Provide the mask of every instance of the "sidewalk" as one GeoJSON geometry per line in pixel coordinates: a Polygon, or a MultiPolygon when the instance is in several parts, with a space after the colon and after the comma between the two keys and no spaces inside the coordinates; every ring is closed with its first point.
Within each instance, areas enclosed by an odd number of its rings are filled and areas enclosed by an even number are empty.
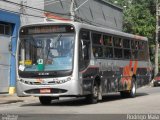
{"type": "Polygon", "coordinates": [[[28,97],[18,97],[15,93],[14,95],[4,94],[0,94],[0,105],[3,104],[8,104],[12,103],[23,102],[27,100],[36,100],[37,98],[32,96],[28,97]]]}

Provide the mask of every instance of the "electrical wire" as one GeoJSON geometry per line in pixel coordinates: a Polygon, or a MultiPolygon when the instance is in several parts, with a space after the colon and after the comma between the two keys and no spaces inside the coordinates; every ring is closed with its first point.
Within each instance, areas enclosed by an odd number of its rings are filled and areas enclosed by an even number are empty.
{"type": "MultiPolygon", "coordinates": [[[[10,1],[6,0],[0,0],[1,1],[16,5],[22,7],[20,6],[28,8],[35,10],[37,10],[43,12],[47,12],[59,15],[67,16],[71,17],[70,13],[66,14],[54,12],[48,11],[33,7],[25,5],[24,5],[10,1]]],[[[76,20],[80,20],[81,22],[85,22],[91,25],[98,26],[102,26],[100,27],[104,26],[104,24],[96,23],[98,22],[91,21],[86,18],[85,19],[78,16],[72,16],[75,17],[76,20]]],[[[29,16],[43,18],[47,18],[43,16],[39,16],[30,14],[17,12],[13,11],[0,8],[0,10],[2,10],[10,12],[17,14],[21,14],[29,16]]],[[[68,4],[70,3],[68,2],[67,2],[68,4]]]]}
{"type": "Polygon", "coordinates": [[[50,0],[49,2],[49,0],[44,2],[44,0],[43,1],[39,1],[33,4],[37,6],[47,4],[51,2],[54,2],[55,0],[54,1],[50,0]]]}
{"type": "Polygon", "coordinates": [[[18,14],[20,14],[29,16],[41,18],[45,18],[47,17],[34,15],[23,13],[22,13],[14,11],[4,9],[0,8],[0,10],[1,10],[12,13],[20,15],[18,14]]]}
{"type": "Polygon", "coordinates": [[[21,7],[21,6],[32,9],[44,12],[47,12],[55,14],[64,15],[70,16],[70,13],[67,14],[65,13],[66,14],[54,12],[41,9],[29,6],[17,3],[11,1],[5,0],[0,0],[1,1],[5,2],[16,5],[21,7]]]}
{"type": "Polygon", "coordinates": [[[55,1],[56,0],[52,1],[46,1],[42,3],[38,4],[40,3],[36,4],[33,4],[37,6],[44,5],[42,6],[46,5],[44,6],[52,5],[56,3],[57,3],[61,2],[59,1],[64,2],[64,1],[67,2],[67,0],[61,0],[55,1]]]}

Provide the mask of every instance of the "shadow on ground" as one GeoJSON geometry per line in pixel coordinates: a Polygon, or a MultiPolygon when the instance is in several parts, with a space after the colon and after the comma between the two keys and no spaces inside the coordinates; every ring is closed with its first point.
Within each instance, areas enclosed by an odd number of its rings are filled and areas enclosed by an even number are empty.
{"type": "MultiPolygon", "coordinates": [[[[82,98],[74,98],[59,100],[53,100],[51,105],[46,105],[47,106],[83,106],[90,105],[92,104],[88,104],[85,100],[85,97],[80,97],[82,98]]],[[[104,95],[103,100],[99,101],[99,103],[110,102],[121,100],[128,99],[134,99],[132,98],[123,98],[119,95],[121,94],[110,94],[105,96],[104,95]]],[[[37,103],[35,103],[23,104],[22,107],[29,106],[42,106],[39,102],[37,103]]],[[[149,94],[143,93],[137,93],[136,97],[140,97],[148,95],[149,94]]],[[[45,106],[44,104],[43,107],[44,106],[45,106]]]]}

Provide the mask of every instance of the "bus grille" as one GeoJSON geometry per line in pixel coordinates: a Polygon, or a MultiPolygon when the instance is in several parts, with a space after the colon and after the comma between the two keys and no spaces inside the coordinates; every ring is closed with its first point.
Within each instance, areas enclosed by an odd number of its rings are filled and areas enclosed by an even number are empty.
{"type": "MultiPolygon", "coordinates": [[[[64,93],[68,91],[63,89],[56,89],[56,88],[51,88],[51,92],[49,94],[60,94],[60,93],[64,93]]],[[[40,93],[40,89],[31,89],[31,90],[28,90],[24,92],[28,94],[42,94],[42,93],[40,93]]],[[[47,93],[48,94],[48,93],[47,93]]]]}

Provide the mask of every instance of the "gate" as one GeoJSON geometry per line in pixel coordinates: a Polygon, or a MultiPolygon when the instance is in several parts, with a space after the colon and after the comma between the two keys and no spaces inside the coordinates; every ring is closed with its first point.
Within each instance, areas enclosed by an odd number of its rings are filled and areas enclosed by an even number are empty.
{"type": "Polygon", "coordinates": [[[8,92],[9,91],[10,79],[10,61],[11,55],[9,51],[9,44],[11,39],[10,36],[0,35],[0,93],[8,92]]]}

